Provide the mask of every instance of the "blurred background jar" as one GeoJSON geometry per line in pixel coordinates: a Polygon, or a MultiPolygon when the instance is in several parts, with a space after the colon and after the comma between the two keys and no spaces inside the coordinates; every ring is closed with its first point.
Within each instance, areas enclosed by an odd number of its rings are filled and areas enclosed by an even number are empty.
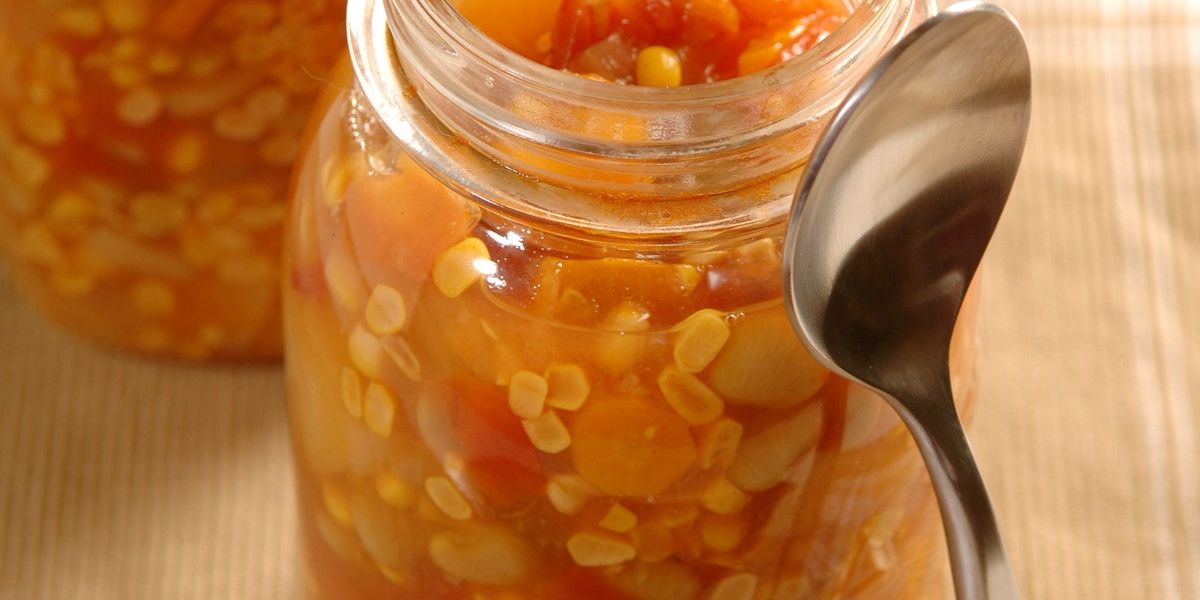
{"type": "Polygon", "coordinates": [[[314,97],[325,84],[324,76],[344,44],[344,0],[0,0],[0,243],[19,291],[53,320],[83,336],[122,348],[192,359],[270,358],[281,353],[278,288],[280,247],[290,171],[314,97]]]}
{"type": "MultiPolygon", "coordinates": [[[[716,83],[667,89],[615,85],[619,69],[582,77],[540,66],[493,43],[444,0],[351,0],[348,12],[352,63],[337,71],[298,168],[285,265],[284,303],[289,410],[295,455],[307,590],[312,598],[772,599],[941,597],[946,582],[943,540],[930,484],[909,434],[882,399],[831,374],[810,357],[791,330],[780,299],[780,240],[799,174],[829,113],[874,59],[935,9],[911,0],[863,0],[821,44],[789,61],[716,83]]],[[[975,398],[974,292],[963,309],[952,350],[953,386],[965,416],[975,398]]],[[[513,7],[476,0],[472,17],[482,28],[537,35],[535,2],[524,2],[521,22],[501,20],[513,7]]],[[[529,48],[553,56],[554,36],[529,48]]]]}

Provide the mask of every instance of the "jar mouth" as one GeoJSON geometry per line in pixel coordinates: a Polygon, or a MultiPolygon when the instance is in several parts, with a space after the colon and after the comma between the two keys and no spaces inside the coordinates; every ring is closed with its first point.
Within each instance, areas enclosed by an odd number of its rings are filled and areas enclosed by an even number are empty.
{"type": "Polygon", "coordinates": [[[890,0],[861,0],[854,6],[845,23],[800,55],[759,71],[724,80],[674,87],[657,87],[615,84],[585,78],[563,70],[554,69],[523,56],[497,42],[469,21],[447,0],[386,0],[393,14],[400,3],[412,3],[425,10],[444,26],[444,32],[483,61],[531,85],[557,88],[584,97],[612,102],[660,105],[724,100],[759,95],[764,87],[802,78],[852,46],[873,21],[885,18],[885,12],[879,9],[890,0]]]}
{"type": "Polygon", "coordinates": [[[470,23],[446,0],[348,0],[347,26],[351,60],[367,109],[419,164],[452,188],[505,217],[538,229],[556,229],[580,238],[605,237],[612,246],[689,245],[750,238],[768,227],[780,226],[789,209],[802,170],[827,119],[862,73],[919,20],[932,13],[933,0],[863,0],[844,25],[808,52],[767,70],[724,81],[663,89],[598,82],[543,66],[500,45],[470,23]],[[632,123],[637,136],[622,136],[622,126],[632,123]]]}

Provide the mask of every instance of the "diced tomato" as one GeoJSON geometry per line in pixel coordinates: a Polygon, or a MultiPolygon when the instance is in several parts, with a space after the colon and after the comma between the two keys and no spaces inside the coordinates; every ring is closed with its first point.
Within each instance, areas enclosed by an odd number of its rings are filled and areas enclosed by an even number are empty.
{"type": "Polygon", "coordinates": [[[682,27],[683,17],[683,10],[679,2],[670,0],[643,0],[643,10],[649,21],[660,35],[670,36],[677,34],[682,27]]]}
{"type": "Polygon", "coordinates": [[[740,10],[753,20],[765,23],[782,20],[790,19],[811,13],[822,8],[822,3],[818,0],[734,0],[740,10]]]}
{"type": "Polygon", "coordinates": [[[597,41],[594,25],[595,14],[592,8],[586,0],[564,0],[550,33],[551,47],[546,63],[553,68],[560,69],[565,68],[573,57],[597,41]]]}
{"type": "Polygon", "coordinates": [[[694,0],[687,16],[702,26],[721,32],[730,34],[738,32],[740,25],[740,15],[732,0],[694,0]]]}
{"type": "Polygon", "coordinates": [[[455,382],[457,401],[457,431],[468,478],[477,490],[491,506],[502,508],[515,506],[535,496],[544,494],[545,479],[541,474],[537,452],[530,443],[519,418],[509,408],[504,389],[473,378],[462,377],[455,382]]]}

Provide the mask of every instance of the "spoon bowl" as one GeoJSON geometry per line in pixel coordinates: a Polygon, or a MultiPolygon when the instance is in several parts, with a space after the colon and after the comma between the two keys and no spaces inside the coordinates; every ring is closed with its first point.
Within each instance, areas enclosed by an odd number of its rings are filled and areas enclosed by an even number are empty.
{"type": "Polygon", "coordinates": [[[1031,80],[1028,51],[1016,22],[1005,11],[980,1],[958,3],[920,26],[885,55],[840,107],[817,146],[796,197],[784,249],[784,289],[793,327],[815,357],[835,372],[879,392],[899,414],[915,438],[934,485],[946,530],[957,596],[962,600],[1017,598],[1017,592],[991,504],[961,427],[951,392],[948,359],[951,336],[960,307],[1002,213],[1021,160],[1030,118],[1031,80]]]}

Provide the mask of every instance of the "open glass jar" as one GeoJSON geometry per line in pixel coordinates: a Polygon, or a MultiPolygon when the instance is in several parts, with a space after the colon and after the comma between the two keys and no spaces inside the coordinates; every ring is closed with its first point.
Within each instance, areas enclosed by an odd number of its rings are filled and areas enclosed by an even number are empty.
{"type": "Polygon", "coordinates": [[[250,358],[278,356],[282,349],[278,291],[280,250],[291,168],[311,106],[327,72],[344,48],[344,0],[0,0],[0,244],[18,288],[54,320],[85,336],[119,347],[190,358],[250,358]]]}
{"type": "MultiPolygon", "coordinates": [[[[723,82],[665,90],[618,86],[544,68],[508,52],[470,26],[446,0],[351,0],[348,12],[352,65],[342,65],[302,156],[286,250],[284,296],[289,406],[295,453],[308,590],[313,598],[718,598],[937,598],[944,588],[943,547],[932,490],[909,434],[881,399],[827,372],[806,353],[789,325],[780,299],[780,240],[799,172],[828,114],[874,59],[930,13],[934,6],[903,0],[864,0],[840,29],[808,53],[771,69],[723,82]]],[[[967,414],[974,397],[974,296],[969,295],[951,352],[956,396],[967,414]]]]}

